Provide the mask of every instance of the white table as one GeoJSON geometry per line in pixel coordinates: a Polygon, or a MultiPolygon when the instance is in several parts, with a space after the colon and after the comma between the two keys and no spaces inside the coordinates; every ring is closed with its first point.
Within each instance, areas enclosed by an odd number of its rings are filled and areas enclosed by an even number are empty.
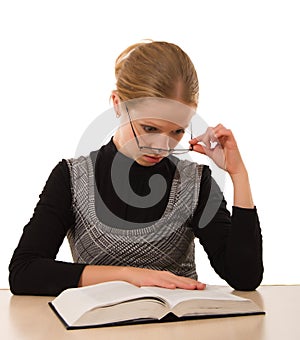
{"type": "MultiPolygon", "coordinates": [[[[174,322],[109,327],[73,330],[66,330],[61,322],[47,304],[54,297],[28,296],[13,296],[9,290],[0,290],[0,311],[1,339],[14,340],[81,339],[103,339],[107,340],[116,339],[169,340],[183,339],[190,340],[194,339],[209,340],[295,340],[300,340],[300,285],[290,286],[260,286],[257,291],[249,292],[232,291],[234,294],[251,299],[265,309],[266,315],[243,316],[235,317],[174,322]]],[[[232,292],[231,288],[225,286],[224,290],[232,292]]]]}

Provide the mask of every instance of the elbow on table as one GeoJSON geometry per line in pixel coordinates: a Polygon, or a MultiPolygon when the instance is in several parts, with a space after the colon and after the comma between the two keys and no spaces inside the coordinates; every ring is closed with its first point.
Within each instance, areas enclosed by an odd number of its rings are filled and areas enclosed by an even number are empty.
{"type": "Polygon", "coordinates": [[[12,294],[17,295],[34,295],[32,289],[33,284],[32,280],[28,280],[29,275],[25,272],[28,267],[28,263],[24,262],[20,263],[16,263],[12,260],[9,266],[9,287],[12,294]]]}
{"type": "Polygon", "coordinates": [[[22,276],[20,272],[20,269],[14,268],[10,268],[9,275],[9,287],[12,294],[17,295],[25,295],[29,294],[27,284],[26,286],[26,281],[22,276]]]}
{"type": "Polygon", "coordinates": [[[22,287],[22,283],[18,281],[15,277],[14,273],[12,271],[9,275],[9,285],[11,293],[15,295],[22,295],[26,294],[24,290],[24,287],[22,287]]]}
{"type": "Polygon", "coordinates": [[[262,281],[263,277],[263,273],[262,271],[259,275],[251,276],[253,277],[246,276],[231,278],[230,280],[226,280],[227,282],[233,289],[241,291],[253,291],[257,289],[260,285],[262,281]]]}

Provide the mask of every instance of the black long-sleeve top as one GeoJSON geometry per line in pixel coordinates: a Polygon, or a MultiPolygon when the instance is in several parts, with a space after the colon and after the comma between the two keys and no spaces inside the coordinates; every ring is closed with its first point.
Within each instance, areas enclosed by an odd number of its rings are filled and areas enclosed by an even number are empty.
{"type": "MultiPolygon", "coordinates": [[[[48,295],[56,295],[66,288],[77,287],[82,272],[86,264],[70,263],[55,260],[58,251],[70,227],[74,225],[75,221],[72,209],[72,194],[69,169],[66,160],[62,159],[53,169],[40,196],[32,217],[25,227],[18,245],[14,252],[9,267],[10,272],[9,279],[11,291],[15,294],[48,295]]],[[[216,273],[235,289],[242,290],[255,290],[261,282],[263,273],[262,252],[262,239],[260,226],[256,208],[252,209],[233,207],[231,216],[226,206],[226,201],[222,195],[220,206],[211,221],[204,227],[199,228],[199,222],[208,200],[212,197],[218,197],[222,194],[213,179],[209,168],[204,166],[202,174],[198,205],[193,215],[192,224],[195,235],[199,240],[207,254],[210,262],[216,273]],[[213,187],[214,195],[209,194],[213,187]]],[[[113,190],[109,170],[114,156],[117,150],[112,140],[99,150],[95,166],[95,180],[100,194],[106,205],[121,218],[135,222],[147,222],[159,219],[165,210],[168,200],[168,195],[164,196],[160,203],[153,208],[140,208],[129,206],[118,197],[113,190]]],[[[156,173],[163,175],[167,182],[167,187],[169,191],[176,166],[172,159],[167,157],[157,164],[150,167],[143,167],[134,162],[129,174],[132,187],[139,195],[146,195],[149,191],[148,181],[151,176],[156,173]]]]}

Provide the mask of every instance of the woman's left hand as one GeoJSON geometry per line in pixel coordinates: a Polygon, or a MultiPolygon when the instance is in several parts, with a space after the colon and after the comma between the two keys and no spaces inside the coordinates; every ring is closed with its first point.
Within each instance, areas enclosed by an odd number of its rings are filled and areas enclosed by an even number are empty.
{"type": "Polygon", "coordinates": [[[246,170],[235,139],[230,129],[225,128],[222,124],[218,124],[215,128],[209,127],[204,134],[196,137],[188,142],[193,146],[193,151],[195,151],[208,156],[215,162],[217,166],[227,171],[230,175],[234,175],[246,170]]]}

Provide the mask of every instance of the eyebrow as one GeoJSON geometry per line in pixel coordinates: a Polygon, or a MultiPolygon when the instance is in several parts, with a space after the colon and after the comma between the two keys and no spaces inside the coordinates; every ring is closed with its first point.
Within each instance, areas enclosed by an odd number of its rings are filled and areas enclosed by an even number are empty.
{"type": "MultiPolygon", "coordinates": [[[[163,129],[164,127],[154,123],[152,121],[142,120],[138,122],[140,123],[138,124],[149,126],[155,127],[159,129],[163,129]]],[[[188,128],[188,126],[184,127],[179,127],[171,131],[181,130],[182,129],[184,130],[188,128]]]]}

